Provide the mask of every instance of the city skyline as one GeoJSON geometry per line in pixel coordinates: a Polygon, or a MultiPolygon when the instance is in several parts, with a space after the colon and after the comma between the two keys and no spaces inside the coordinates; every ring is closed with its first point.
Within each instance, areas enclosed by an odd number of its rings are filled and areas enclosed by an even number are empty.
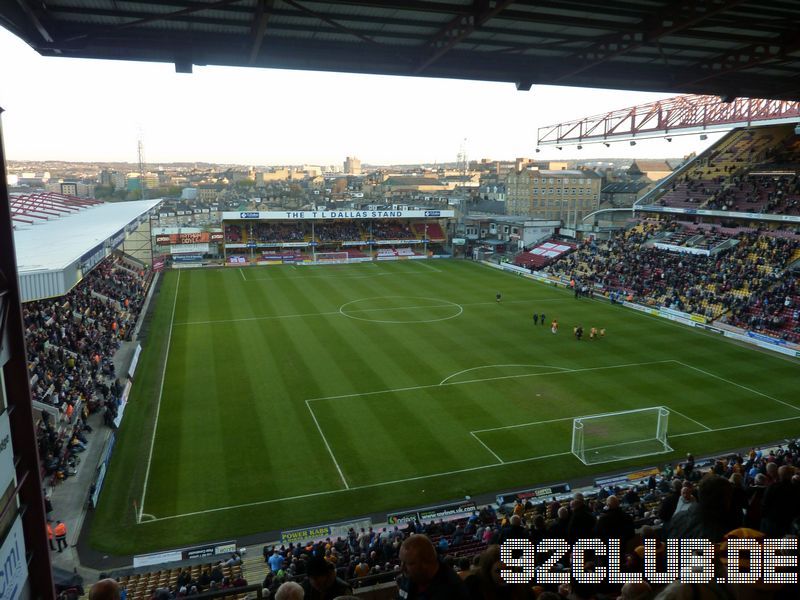
{"type": "Polygon", "coordinates": [[[143,139],[147,164],[186,162],[252,165],[339,164],[348,156],[358,157],[364,164],[391,165],[454,162],[463,144],[469,159],[512,160],[518,156],[547,160],[590,158],[668,158],[700,152],[721,135],[675,137],[671,144],[662,139],[639,141],[635,148],[622,141],[607,148],[600,144],[584,144],[584,149],[544,147],[535,154],[537,128],[552,124],[671,96],[662,94],[538,86],[524,93],[505,83],[259,69],[200,67],[191,74],[176,74],[172,64],[45,58],[0,27],[0,55],[16,57],[5,69],[4,85],[0,92],[6,152],[9,160],[87,162],[136,162],[136,140],[143,139]]]}

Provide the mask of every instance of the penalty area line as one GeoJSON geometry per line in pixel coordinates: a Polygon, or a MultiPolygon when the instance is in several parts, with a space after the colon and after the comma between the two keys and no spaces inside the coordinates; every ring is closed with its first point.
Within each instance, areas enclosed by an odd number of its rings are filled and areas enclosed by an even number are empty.
{"type": "Polygon", "coordinates": [[[308,401],[306,401],[306,405],[319,432],[333,462],[346,489],[351,489],[343,474],[342,470],[324,434],[315,414],[308,401]]]}
{"type": "Polygon", "coordinates": [[[711,431],[711,428],[688,416],[668,406],[665,406],[669,411],[678,415],[698,425],[703,428],[707,431],[711,431]]]}
{"type": "Polygon", "coordinates": [[[668,433],[668,438],[674,438],[709,433],[725,431],[744,428],[790,421],[800,419],[800,415],[797,416],[784,418],[765,421],[731,426],[710,429],[702,431],[692,432],[670,435],[668,433]]]}
{"type": "Polygon", "coordinates": [[[498,460],[499,464],[504,464],[504,461],[484,442],[473,432],[470,432],[470,435],[477,441],[489,452],[498,460]]]}
{"type": "Polygon", "coordinates": [[[800,407],[794,405],[771,396],[752,388],[740,384],[715,374],[677,360],[672,361],[682,366],[696,371],[708,376],[727,383],[776,402],[784,405],[797,411],[800,411],[800,407]]]}
{"type": "Polygon", "coordinates": [[[557,453],[526,458],[485,465],[405,478],[395,480],[357,486],[352,486],[348,489],[340,489],[323,491],[246,503],[162,517],[158,517],[149,521],[143,521],[138,524],[169,520],[237,509],[272,504],[280,502],[298,500],[380,487],[405,483],[427,479],[483,470],[504,466],[565,456],[572,456],[572,452],[557,453]]]}

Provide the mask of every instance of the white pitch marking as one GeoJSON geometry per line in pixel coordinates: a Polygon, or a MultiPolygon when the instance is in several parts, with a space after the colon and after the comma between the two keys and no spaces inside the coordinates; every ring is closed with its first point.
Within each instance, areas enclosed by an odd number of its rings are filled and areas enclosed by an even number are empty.
{"type": "Polygon", "coordinates": [[[141,522],[142,517],[145,513],[143,512],[153,452],[160,411],[160,407],[163,391],[171,343],[171,339],[179,289],[181,272],[179,269],[172,312],[168,334],[167,348],[163,366],[155,418],[147,462],[146,471],[140,505],[139,521],[141,522]]]}
{"type": "Polygon", "coordinates": [[[518,424],[497,427],[471,431],[471,434],[502,430],[538,425],[551,423],[569,420],[573,420],[578,417],[566,417],[547,420],[534,422],[530,422],[518,424]]]}
{"type": "Polygon", "coordinates": [[[421,260],[416,261],[412,262],[412,264],[418,265],[426,268],[434,272],[441,273],[442,271],[425,263],[425,261],[421,260]]]}
{"type": "Polygon", "coordinates": [[[449,376],[442,381],[439,385],[443,385],[450,379],[462,374],[470,371],[490,368],[509,367],[528,367],[547,368],[565,370],[570,370],[570,369],[547,365],[517,364],[499,364],[497,365],[485,365],[462,370],[449,376]]]}
{"type": "Polygon", "coordinates": [[[668,406],[666,408],[671,412],[673,412],[694,423],[698,425],[708,431],[712,430],[711,428],[688,416],[668,406]]]}
{"type": "Polygon", "coordinates": [[[403,296],[379,296],[359,299],[350,301],[343,304],[339,307],[339,312],[344,316],[356,320],[376,323],[395,324],[413,324],[437,322],[451,319],[460,316],[463,312],[463,306],[453,302],[436,298],[403,296]],[[458,312],[452,315],[444,317],[432,319],[424,319],[408,321],[386,320],[363,318],[354,315],[351,313],[364,312],[374,312],[379,311],[408,309],[448,307],[457,308],[458,312]],[[344,310],[348,305],[365,300],[382,300],[390,298],[406,298],[432,300],[435,302],[443,302],[447,304],[413,306],[405,307],[384,307],[372,309],[354,309],[349,311],[351,314],[344,310]]]}
{"type": "MultiPolygon", "coordinates": [[[[350,487],[349,491],[353,491],[407,482],[436,477],[463,473],[532,461],[561,456],[572,455],[571,451],[508,461],[505,461],[502,465],[497,463],[432,474],[424,475],[408,478],[350,487]]],[[[211,513],[266,504],[307,498],[340,493],[349,490],[339,489],[287,497],[253,502],[164,517],[155,518],[154,521],[159,521],[211,513]]],[[[681,437],[755,426],[800,419],[800,416],[755,423],[751,423],[727,427],[673,435],[668,437],[681,437]]],[[[570,419],[575,417],[566,417],[570,419]]]]}
{"type": "Polygon", "coordinates": [[[395,480],[362,485],[349,488],[316,492],[300,495],[259,501],[180,514],[156,518],[155,521],[161,521],[216,512],[293,500],[322,496],[350,491],[354,491],[404,483],[437,477],[452,475],[509,465],[540,460],[562,456],[571,455],[571,452],[558,453],[508,461],[501,464],[495,463],[443,472],[417,476],[395,480]]]}
{"type": "Polygon", "coordinates": [[[470,435],[476,440],[489,452],[498,460],[499,464],[503,464],[504,462],[496,453],[473,432],[470,432],[470,435]]]}
{"type": "Polygon", "coordinates": [[[341,468],[337,461],[327,440],[309,402],[306,400],[306,405],[312,417],[327,449],[346,489],[351,489],[344,476],[341,468]]]}
{"type": "Polygon", "coordinates": [[[673,362],[694,370],[709,376],[725,382],[761,396],[779,403],[798,411],[800,411],[800,407],[791,404],[768,395],[756,390],[740,384],[709,372],[687,364],[680,361],[674,360],[673,362]]]}
{"type": "Polygon", "coordinates": [[[246,277],[242,268],[240,268],[238,269],[244,281],[247,281],[246,277]]]}
{"type": "Polygon", "coordinates": [[[232,319],[211,320],[203,321],[183,322],[177,323],[174,325],[193,325],[216,324],[227,323],[244,322],[291,318],[325,316],[338,315],[339,311],[333,311],[331,312],[296,314],[279,315],[252,317],[232,319]]]}
{"type": "Polygon", "coordinates": [[[668,437],[681,437],[700,434],[724,431],[742,428],[751,427],[788,421],[800,419],[800,416],[796,416],[753,423],[710,429],[706,431],[702,431],[685,433],[672,435],[668,435],[668,437]]]}
{"type": "Polygon", "coordinates": [[[431,384],[390,389],[372,391],[314,398],[305,400],[309,402],[314,401],[340,399],[396,392],[412,391],[422,389],[440,387],[440,385],[451,386],[500,380],[563,374],[632,367],[674,362],[670,360],[663,360],[661,361],[651,361],[639,363],[632,363],[617,365],[557,371],[553,371],[540,373],[528,373],[513,375],[492,377],[488,378],[467,380],[442,384],[431,384]]]}
{"type": "MultiPolygon", "coordinates": [[[[175,323],[175,325],[197,325],[242,322],[288,318],[325,316],[338,315],[342,314],[338,309],[337,311],[313,313],[278,315],[270,315],[229,319],[186,322],[175,323]]],[[[553,301],[557,299],[534,300],[526,299],[505,302],[508,303],[517,303],[532,302],[553,301]]],[[[497,302],[484,302],[460,304],[461,307],[472,306],[493,305],[497,302]]],[[[367,312],[389,310],[388,308],[376,308],[372,309],[354,309],[349,312],[367,312]]],[[[411,307],[392,307],[397,309],[410,308],[435,308],[449,305],[433,305],[435,306],[411,307]]],[[[248,282],[257,280],[251,279],[247,279],[248,282]]]]}

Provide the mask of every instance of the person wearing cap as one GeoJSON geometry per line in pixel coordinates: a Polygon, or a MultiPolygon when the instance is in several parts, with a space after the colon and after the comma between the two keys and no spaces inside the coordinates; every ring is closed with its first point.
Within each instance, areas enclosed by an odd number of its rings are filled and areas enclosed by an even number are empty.
{"type": "Polygon", "coordinates": [[[425,535],[415,534],[408,537],[401,546],[399,556],[401,561],[402,575],[398,582],[398,600],[467,600],[469,596],[469,591],[464,582],[455,572],[452,568],[447,567],[438,557],[434,545],[425,535]]]}
{"type": "Polygon", "coordinates": [[[332,600],[338,596],[347,595],[352,593],[352,589],[347,582],[337,577],[334,565],[321,556],[313,556],[307,562],[306,567],[307,579],[304,584],[305,598],[312,600],[332,600]]]}

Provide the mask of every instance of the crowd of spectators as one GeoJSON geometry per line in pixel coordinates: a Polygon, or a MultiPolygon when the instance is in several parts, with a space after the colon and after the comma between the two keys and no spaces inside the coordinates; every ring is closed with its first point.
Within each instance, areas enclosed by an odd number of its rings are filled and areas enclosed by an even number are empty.
{"type": "Polygon", "coordinates": [[[573,252],[545,268],[549,272],[563,277],[601,287],[606,292],[619,294],[645,304],[662,306],[715,318],[728,311],[742,315],[748,307],[767,298],[773,289],[780,284],[783,271],[800,247],[800,241],[793,237],[779,237],[757,232],[744,231],[734,236],[738,243],[731,248],[708,256],[669,251],[653,247],[652,242],[666,232],[676,232],[682,227],[679,223],[646,221],[628,230],[613,233],[608,241],[589,240],[573,252]]]}
{"type": "Polygon", "coordinates": [[[389,221],[374,221],[372,224],[372,234],[374,239],[415,239],[415,235],[408,224],[389,221]]]}
{"type": "Polygon", "coordinates": [[[310,233],[301,223],[259,223],[254,226],[249,237],[250,240],[262,243],[274,242],[297,241],[304,241],[310,233]]]}
{"type": "Polygon", "coordinates": [[[799,212],[800,206],[800,178],[796,175],[764,175],[747,177],[737,176],[733,177],[730,184],[720,189],[708,199],[703,208],[726,211],[738,211],[787,214],[799,212]]]}
{"type": "MultiPolygon", "coordinates": [[[[402,526],[350,530],[348,536],[311,543],[263,547],[263,555],[268,570],[262,586],[269,598],[332,598],[378,581],[397,581],[401,598],[536,598],[545,599],[604,598],[640,598],[669,597],[683,584],[673,584],[664,590],[645,584],[621,584],[507,585],[499,576],[500,560],[499,545],[510,539],[524,539],[536,543],[556,537],[572,544],[579,539],[620,540],[622,571],[643,573],[645,539],[655,539],[656,562],[663,567],[667,539],[706,538],[722,550],[727,540],[738,537],[775,538],[800,535],[800,447],[796,439],[769,451],[756,449],[699,462],[690,454],[680,463],[666,465],[661,472],[625,486],[605,486],[588,492],[504,505],[497,509],[490,505],[466,519],[428,523],[412,522],[402,526]],[[419,572],[420,561],[428,562],[428,574],[419,572]],[[429,596],[416,595],[427,588],[429,596]],[[448,593],[439,596],[439,586],[448,593]]],[[[572,558],[568,553],[557,562],[556,570],[570,571],[572,558]]],[[[778,598],[793,598],[794,589],[771,586],[778,598]]],[[[737,598],[736,589],[726,588],[724,597],[737,598]]],[[[603,557],[590,557],[590,562],[602,567],[603,557]]],[[[717,565],[724,574],[724,562],[717,565]]]]}
{"type": "Polygon", "coordinates": [[[243,238],[242,235],[242,229],[241,225],[235,224],[226,224],[224,228],[224,237],[226,243],[241,243],[243,238]]]}
{"type": "Polygon", "coordinates": [[[340,241],[350,241],[361,240],[365,238],[365,234],[359,226],[358,222],[352,221],[335,221],[337,222],[323,223],[315,226],[315,234],[317,241],[322,243],[340,241]]]}
{"type": "Polygon", "coordinates": [[[787,273],[777,285],[760,296],[754,301],[745,306],[736,308],[728,318],[728,323],[751,330],[779,336],[794,342],[800,342],[800,284],[798,280],[798,276],[793,273],[787,273]]]}
{"type": "Polygon", "coordinates": [[[93,270],[66,296],[25,303],[22,307],[26,341],[28,368],[33,399],[56,408],[58,417],[43,410],[37,425],[37,435],[44,473],[58,481],[73,475],[79,459],[77,455],[85,449],[90,428],[87,423],[89,414],[102,410],[106,425],[113,425],[122,389],[115,372],[113,356],[122,341],[130,335],[142,306],[150,279],[148,272],[124,265],[119,259],[107,259],[93,270]]]}

